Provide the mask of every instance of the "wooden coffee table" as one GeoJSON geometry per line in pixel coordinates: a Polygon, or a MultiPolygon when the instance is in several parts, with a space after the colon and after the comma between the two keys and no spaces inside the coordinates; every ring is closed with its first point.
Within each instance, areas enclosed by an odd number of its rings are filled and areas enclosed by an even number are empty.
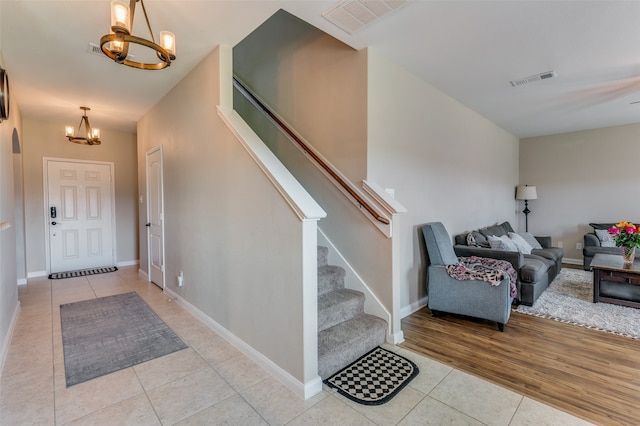
{"type": "Polygon", "coordinates": [[[640,308],[640,262],[636,261],[631,265],[624,265],[622,255],[600,254],[596,254],[593,259],[590,266],[594,273],[593,284],[593,303],[602,302],[640,308]]]}

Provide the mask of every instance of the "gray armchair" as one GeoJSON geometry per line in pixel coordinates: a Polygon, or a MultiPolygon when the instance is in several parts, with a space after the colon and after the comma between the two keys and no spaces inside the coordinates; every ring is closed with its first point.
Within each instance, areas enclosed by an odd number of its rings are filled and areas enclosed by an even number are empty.
{"type": "Polygon", "coordinates": [[[426,283],[428,295],[428,306],[434,315],[444,312],[468,316],[497,322],[499,330],[502,331],[510,316],[512,300],[510,296],[510,279],[507,275],[499,285],[493,286],[484,281],[474,280],[458,280],[449,276],[445,266],[458,263],[458,259],[454,251],[451,238],[442,223],[438,222],[424,224],[422,228],[429,263],[426,276],[426,283]]]}

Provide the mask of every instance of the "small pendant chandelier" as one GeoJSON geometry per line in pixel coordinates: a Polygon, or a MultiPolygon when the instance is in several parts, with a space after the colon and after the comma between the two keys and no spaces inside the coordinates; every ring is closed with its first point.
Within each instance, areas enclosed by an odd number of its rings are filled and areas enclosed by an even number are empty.
{"type": "Polygon", "coordinates": [[[80,109],[84,111],[79,126],[77,134],[74,134],[74,126],[66,126],[65,131],[65,135],[69,140],[70,142],[88,145],[101,145],[100,136],[100,129],[91,127],[86,112],[91,109],[87,107],[81,106],[80,109]],[[84,126],[85,136],[80,136],[81,131],[84,122],[84,126]]]}
{"type": "Polygon", "coordinates": [[[111,33],[101,37],[100,42],[101,49],[104,54],[118,63],[139,69],[156,70],[163,69],[170,65],[172,60],[176,60],[175,35],[168,31],[160,31],[160,44],[156,44],[143,0],[130,0],[129,5],[119,0],[113,0],[111,4],[111,33]],[[150,35],[151,41],[131,35],[136,2],[140,2],[150,35]],[[131,42],[154,50],[159,61],[154,63],[137,62],[127,57],[131,42]]]}

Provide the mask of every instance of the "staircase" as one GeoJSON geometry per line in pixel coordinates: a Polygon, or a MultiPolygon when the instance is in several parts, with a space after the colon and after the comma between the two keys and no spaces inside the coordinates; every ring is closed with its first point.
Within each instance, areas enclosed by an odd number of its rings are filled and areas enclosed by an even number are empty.
{"type": "Polygon", "coordinates": [[[327,263],[328,248],[319,246],[317,259],[318,267],[318,373],[323,380],[351,363],[374,348],[384,343],[387,330],[387,322],[381,318],[364,313],[365,294],[356,291],[344,288],[345,269],[327,263]]]}

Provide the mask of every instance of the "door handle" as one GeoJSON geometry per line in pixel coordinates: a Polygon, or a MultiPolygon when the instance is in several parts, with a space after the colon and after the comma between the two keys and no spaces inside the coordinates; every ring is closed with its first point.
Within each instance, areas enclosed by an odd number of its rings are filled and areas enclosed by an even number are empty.
{"type": "Polygon", "coordinates": [[[57,225],[57,222],[53,221],[52,220],[51,225],[55,225],[53,226],[57,225]]]}
{"type": "Polygon", "coordinates": [[[151,226],[151,223],[148,223],[144,226],[149,227],[151,226]]]}

